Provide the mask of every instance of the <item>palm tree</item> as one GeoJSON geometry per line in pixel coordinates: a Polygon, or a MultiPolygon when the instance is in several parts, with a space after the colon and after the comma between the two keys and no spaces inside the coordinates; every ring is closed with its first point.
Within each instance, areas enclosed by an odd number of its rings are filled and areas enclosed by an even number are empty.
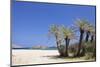
{"type": "Polygon", "coordinates": [[[63,52],[60,50],[60,46],[59,35],[60,32],[59,27],[58,25],[51,25],[50,30],[51,33],[55,36],[57,47],[58,51],[60,54],[60,56],[63,56],[63,52]]]}
{"type": "Polygon", "coordinates": [[[89,41],[93,42],[95,37],[95,28],[93,26],[90,31],[91,33],[91,40],[89,41]]]}
{"type": "Polygon", "coordinates": [[[92,25],[90,32],[91,33],[91,37],[90,41],[92,45],[93,43],[93,56],[91,57],[96,57],[96,50],[95,37],[95,33],[96,35],[95,31],[95,27],[92,25]]]}
{"type": "Polygon", "coordinates": [[[95,29],[93,25],[89,23],[86,23],[85,29],[86,35],[85,41],[88,42],[90,34],[91,36],[91,41],[90,39],[91,43],[94,39],[95,35],[95,29]]]}
{"type": "Polygon", "coordinates": [[[61,29],[64,36],[65,44],[66,42],[66,47],[65,56],[68,56],[68,48],[70,41],[70,39],[74,37],[74,34],[72,30],[66,27],[62,26],[61,29]]]}
{"type": "Polygon", "coordinates": [[[87,22],[85,26],[85,30],[86,34],[85,42],[88,42],[90,34],[91,36],[92,34],[91,38],[91,42],[92,41],[94,33],[94,26],[91,24],[87,22]]]}
{"type": "Polygon", "coordinates": [[[90,34],[91,26],[88,22],[85,27],[86,36],[85,41],[86,42],[88,42],[90,34]]]}
{"type": "Polygon", "coordinates": [[[76,25],[78,27],[80,34],[79,42],[77,55],[75,56],[80,56],[80,51],[82,47],[82,42],[85,30],[85,27],[87,22],[84,20],[82,20],[78,19],[76,25]]]}

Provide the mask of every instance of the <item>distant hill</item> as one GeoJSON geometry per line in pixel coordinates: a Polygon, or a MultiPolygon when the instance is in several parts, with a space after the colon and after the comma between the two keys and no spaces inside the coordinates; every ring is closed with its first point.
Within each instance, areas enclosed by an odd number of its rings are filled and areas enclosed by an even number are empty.
{"type": "Polygon", "coordinates": [[[40,45],[36,45],[31,48],[33,49],[47,49],[45,50],[50,49],[56,49],[56,47],[54,46],[49,46],[51,47],[48,46],[40,45]]]}
{"type": "Polygon", "coordinates": [[[49,47],[42,45],[35,45],[31,47],[33,48],[31,49],[45,49],[49,47]]]}
{"type": "Polygon", "coordinates": [[[12,48],[22,48],[24,47],[14,44],[12,44],[12,48]]]}

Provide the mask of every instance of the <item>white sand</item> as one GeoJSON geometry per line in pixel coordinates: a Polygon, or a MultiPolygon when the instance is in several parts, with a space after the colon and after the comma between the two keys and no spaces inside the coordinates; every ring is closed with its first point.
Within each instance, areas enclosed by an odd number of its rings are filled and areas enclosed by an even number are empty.
{"type": "MultiPolygon", "coordinates": [[[[12,65],[21,65],[34,64],[41,64],[50,63],[54,63],[67,62],[73,62],[77,61],[76,59],[75,61],[61,58],[57,58],[58,55],[59,57],[59,54],[57,50],[12,50],[12,55],[13,53],[12,58],[12,65]]],[[[77,60],[79,61],[83,61],[85,60],[77,60]]]]}

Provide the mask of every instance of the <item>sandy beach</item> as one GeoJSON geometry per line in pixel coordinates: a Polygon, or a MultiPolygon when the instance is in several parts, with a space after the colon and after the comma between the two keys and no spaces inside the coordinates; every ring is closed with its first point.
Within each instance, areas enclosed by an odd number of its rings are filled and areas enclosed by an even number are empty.
{"type": "MultiPolygon", "coordinates": [[[[55,63],[68,62],[82,61],[86,61],[87,60],[81,59],[68,59],[62,58],[58,58],[56,57],[60,55],[59,54],[57,50],[12,50],[12,65],[21,65],[34,64],[42,64],[51,63],[55,63]]],[[[90,59],[90,61],[91,61],[91,60],[90,59]]]]}

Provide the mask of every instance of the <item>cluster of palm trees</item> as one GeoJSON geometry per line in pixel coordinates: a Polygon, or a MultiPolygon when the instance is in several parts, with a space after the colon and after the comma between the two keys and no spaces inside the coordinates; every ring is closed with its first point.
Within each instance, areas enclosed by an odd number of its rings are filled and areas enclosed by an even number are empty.
{"type": "Polygon", "coordinates": [[[92,43],[95,39],[95,26],[94,28],[93,24],[91,24],[87,21],[82,19],[77,19],[77,20],[73,27],[66,27],[63,25],[51,25],[50,30],[50,31],[55,37],[57,46],[60,56],[64,56],[68,57],[69,55],[68,54],[68,50],[69,44],[71,40],[72,39],[76,38],[75,32],[77,29],[80,34],[79,38],[79,42],[77,50],[77,54],[74,56],[79,56],[82,54],[80,52],[82,49],[84,54],[82,55],[86,55],[85,54],[84,50],[85,52],[84,48],[86,47],[82,47],[82,43],[83,41],[88,42],[90,41],[92,43]],[[61,47],[61,43],[63,39],[65,43],[65,45],[63,49],[64,50],[60,49],[61,47]]]}

